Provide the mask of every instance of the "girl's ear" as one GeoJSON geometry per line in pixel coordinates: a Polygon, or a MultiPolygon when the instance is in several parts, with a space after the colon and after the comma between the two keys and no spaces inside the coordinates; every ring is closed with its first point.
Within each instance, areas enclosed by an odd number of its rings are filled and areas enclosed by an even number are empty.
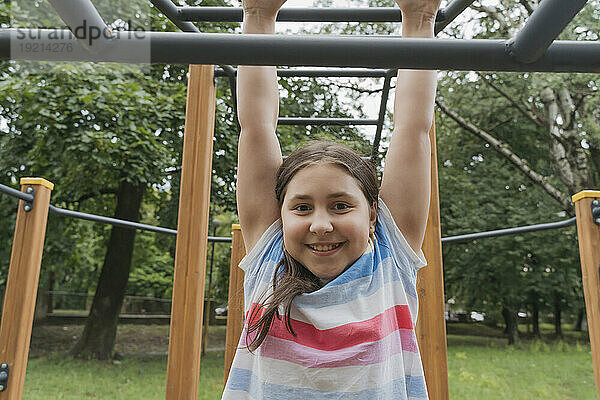
{"type": "Polygon", "coordinates": [[[370,208],[370,231],[372,234],[375,230],[375,227],[377,219],[377,202],[373,202],[370,208]]]}

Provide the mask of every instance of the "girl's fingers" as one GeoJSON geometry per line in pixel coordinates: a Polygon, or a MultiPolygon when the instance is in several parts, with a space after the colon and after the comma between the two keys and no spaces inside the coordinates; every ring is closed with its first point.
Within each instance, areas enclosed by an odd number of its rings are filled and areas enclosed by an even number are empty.
{"type": "Polygon", "coordinates": [[[285,2],[285,0],[243,0],[242,4],[243,8],[246,12],[255,12],[269,14],[276,14],[281,7],[285,2]]]}
{"type": "Polygon", "coordinates": [[[396,2],[400,8],[403,15],[411,15],[416,14],[427,15],[431,15],[436,16],[440,4],[440,0],[396,0],[396,2]]]}

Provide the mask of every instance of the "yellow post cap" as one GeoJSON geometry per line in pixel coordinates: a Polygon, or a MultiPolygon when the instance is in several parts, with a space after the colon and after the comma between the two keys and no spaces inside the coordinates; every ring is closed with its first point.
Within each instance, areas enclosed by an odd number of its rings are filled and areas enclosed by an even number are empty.
{"type": "Polygon", "coordinates": [[[40,185],[45,187],[51,190],[53,190],[54,186],[54,184],[42,178],[25,177],[20,179],[20,184],[23,185],[40,185]]]}
{"type": "Polygon", "coordinates": [[[575,202],[584,198],[600,198],[600,191],[588,190],[584,190],[577,193],[572,196],[572,201],[575,202]]]}
{"type": "Polygon", "coordinates": [[[241,225],[239,224],[232,224],[232,230],[241,230],[241,225]]]}

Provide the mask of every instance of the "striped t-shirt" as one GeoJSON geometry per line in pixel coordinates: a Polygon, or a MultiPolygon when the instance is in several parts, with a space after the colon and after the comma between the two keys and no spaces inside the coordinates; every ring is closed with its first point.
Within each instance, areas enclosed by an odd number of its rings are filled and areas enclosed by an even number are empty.
{"type": "MultiPolygon", "coordinates": [[[[416,272],[426,263],[422,252],[415,254],[398,228],[383,201],[379,199],[374,245],[343,273],[317,291],[300,295],[294,299],[291,314],[291,325],[296,337],[286,329],[285,320],[274,318],[270,331],[258,349],[251,353],[246,349],[245,328],[235,355],[223,396],[227,400],[263,399],[274,400],[301,399],[340,399],[367,400],[382,399],[407,400],[428,398],[414,327],[417,313],[416,272]]],[[[249,254],[241,261],[240,266],[245,272],[245,315],[271,290],[274,271],[283,254],[282,248],[283,240],[281,223],[279,219],[269,227],[249,254]]]]}

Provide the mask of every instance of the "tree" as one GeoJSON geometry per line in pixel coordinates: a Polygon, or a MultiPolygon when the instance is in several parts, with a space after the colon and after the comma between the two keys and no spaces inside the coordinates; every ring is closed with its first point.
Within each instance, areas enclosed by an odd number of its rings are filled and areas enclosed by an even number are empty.
{"type": "MultiPolygon", "coordinates": [[[[177,136],[182,127],[184,90],[179,84],[157,81],[150,77],[127,72],[126,68],[100,66],[76,66],[60,64],[42,74],[16,73],[2,83],[3,91],[8,96],[0,101],[4,116],[9,119],[11,131],[3,137],[4,162],[8,170],[11,165],[24,165],[23,169],[12,172],[37,176],[52,176],[57,186],[53,198],[55,204],[75,204],[87,211],[103,214],[115,204],[114,218],[138,220],[143,195],[149,185],[161,184],[174,150],[165,145],[175,139],[162,140],[169,136],[177,136]],[[85,209],[91,198],[96,199],[98,208],[85,209]],[[165,125],[175,128],[160,131],[165,125]]],[[[116,329],[116,322],[127,280],[135,231],[114,227],[111,231],[99,284],[86,331],[96,334],[102,329],[116,329]],[[115,311],[98,311],[101,305],[115,311]],[[112,321],[112,325],[106,326],[105,321],[112,321]],[[113,314],[104,318],[99,316],[113,314]]],[[[103,350],[89,350],[99,358],[109,358],[113,340],[109,335],[103,350]]]]}
{"type": "MultiPolygon", "coordinates": [[[[569,195],[585,188],[598,186],[599,172],[595,154],[599,138],[594,118],[598,102],[594,75],[479,73],[448,72],[443,75],[437,104],[443,113],[444,128],[451,128],[450,119],[457,128],[445,131],[453,134],[470,133],[512,165],[511,170],[525,178],[521,184],[530,193],[534,190],[537,201],[542,201],[540,194],[553,201],[540,203],[548,213],[538,221],[574,214],[569,195]]],[[[536,315],[542,305],[555,315],[556,333],[560,336],[560,313],[571,303],[580,303],[572,297],[582,291],[573,228],[555,234],[552,246],[534,239],[528,253],[529,262],[524,265],[526,279],[532,279],[526,289],[531,307],[536,315]]],[[[521,1],[523,8],[517,9],[501,1],[498,6],[492,8],[475,3],[474,9],[481,11],[482,26],[476,36],[483,37],[514,34],[516,28],[536,6],[521,1]],[[517,24],[508,23],[517,15],[517,24]]],[[[592,12],[594,6],[588,5],[562,34],[563,39],[589,39],[598,37],[597,18],[592,12]]],[[[523,224],[535,222],[530,209],[523,224]]],[[[438,143],[443,149],[448,139],[443,133],[438,143]]],[[[454,293],[453,285],[450,281],[448,293],[454,293]]],[[[447,262],[447,270],[455,268],[447,262]]],[[[442,209],[449,206],[442,201],[442,209]]],[[[457,272],[466,270],[457,266],[457,272]]],[[[456,28],[454,35],[461,35],[456,28]]],[[[475,149],[476,154],[484,153],[475,149]]]]}

